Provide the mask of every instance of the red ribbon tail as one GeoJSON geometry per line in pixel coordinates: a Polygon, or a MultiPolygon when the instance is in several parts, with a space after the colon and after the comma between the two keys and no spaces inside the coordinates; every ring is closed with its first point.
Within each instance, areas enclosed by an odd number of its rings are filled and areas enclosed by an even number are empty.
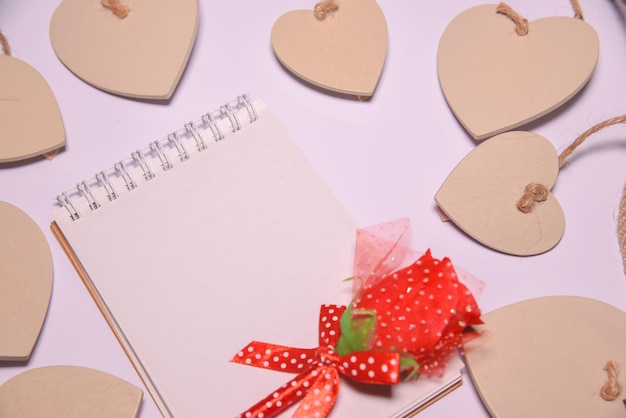
{"type": "Polygon", "coordinates": [[[293,418],[305,418],[313,416],[321,418],[326,418],[334,405],[338,395],[340,386],[340,376],[336,367],[332,366],[324,366],[314,370],[310,374],[313,378],[311,386],[293,416],[293,418]]]}
{"type": "Polygon", "coordinates": [[[300,373],[311,368],[316,361],[316,349],[302,349],[273,344],[264,342],[252,341],[232,358],[231,362],[273,370],[292,373],[300,373]]]}
{"type": "Polygon", "coordinates": [[[271,393],[262,400],[258,402],[239,416],[254,418],[262,416],[264,418],[271,418],[278,415],[295,403],[304,398],[307,394],[315,385],[325,367],[318,367],[306,371],[300,374],[290,381],[271,393]]]}

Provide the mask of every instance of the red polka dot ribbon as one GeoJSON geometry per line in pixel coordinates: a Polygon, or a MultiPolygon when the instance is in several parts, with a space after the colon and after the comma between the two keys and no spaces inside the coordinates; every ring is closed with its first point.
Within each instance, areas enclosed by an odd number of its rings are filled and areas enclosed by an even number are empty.
{"type": "Polygon", "coordinates": [[[242,364],[286,372],[299,373],[296,377],[244,412],[241,417],[271,418],[277,415],[295,403],[301,401],[293,417],[299,418],[312,417],[326,418],[339,394],[340,373],[358,382],[374,384],[397,384],[400,376],[400,354],[391,352],[354,352],[344,356],[339,355],[334,351],[340,332],[339,320],[347,307],[326,305],[320,308],[319,329],[319,347],[311,349],[301,349],[254,341],[242,349],[231,361],[242,364]]]}

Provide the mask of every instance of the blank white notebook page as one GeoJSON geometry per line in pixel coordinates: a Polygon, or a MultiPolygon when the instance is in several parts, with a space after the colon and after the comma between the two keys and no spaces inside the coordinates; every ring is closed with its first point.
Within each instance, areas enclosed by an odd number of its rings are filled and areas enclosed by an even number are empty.
{"type": "MultiPolygon", "coordinates": [[[[72,201],[81,217],[73,221],[65,207],[55,212],[53,217],[87,274],[87,284],[95,293],[105,314],[112,317],[133,360],[165,417],[234,417],[291,379],[294,375],[235,364],[228,361],[251,340],[305,348],[317,347],[319,305],[324,304],[349,304],[351,285],[342,281],[352,275],[356,224],[262,101],[253,102],[259,119],[249,123],[246,108],[236,110],[242,129],[232,134],[227,118],[219,122],[226,137],[219,141],[207,141],[207,149],[199,151],[188,145],[189,159],[180,162],[178,149],[169,149],[172,168],[164,172],[158,157],[146,161],[156,176],[146,181],[139,166],[129,172],[138,187],[127,192],[121,179],[116,179],[120,197],[109,202],[103,189],[93,190],[94,198],[102,205],[92,210],[83,196],[72,201]]],[[[331,416],[390,416],[441,385],[438,379],[421,379],[418,383],[366,390],[343,380],[338,401],[331,416]]],[[[450,374],[458,377],[459,365],[450,374]]]]}

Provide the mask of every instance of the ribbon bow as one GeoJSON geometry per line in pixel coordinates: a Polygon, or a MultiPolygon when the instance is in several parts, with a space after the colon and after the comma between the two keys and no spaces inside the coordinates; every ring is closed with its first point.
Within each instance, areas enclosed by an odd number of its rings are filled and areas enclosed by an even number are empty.
{"type": "Polygon", "coordinates": [[[242,349],[231,361],[237,363],[286,372],[299,373],[296,377],[244,412],[240,417],[274,417],[298,401],[302,401],[292,417],[305,418],[315,411],[315,416],[326,417],[335,403],[339,392],[340,373],[358,382],[374,384],[398,384],[400,375],[400,354],[391,352],[355,352],[342,356],[336,353],[335,349],[340,333],[340,319],[346,308],[345,306],[324,305],[320,308],[319,327],[319,347],[312,349],[295,348],[254,341],[242,349]]]}

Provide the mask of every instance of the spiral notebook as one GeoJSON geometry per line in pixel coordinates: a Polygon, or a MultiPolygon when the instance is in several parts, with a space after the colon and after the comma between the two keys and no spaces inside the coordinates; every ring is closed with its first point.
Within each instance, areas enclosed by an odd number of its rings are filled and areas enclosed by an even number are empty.
{"type": "MultiPolygon", "coordinates": [[[[165,417],[232,417],[240,413],[294,377],[289,374],[238,365],[228,360],[253,339],[297,347],[317,347],[319,306],[326,303],[348,304],[352,285],[342,281],[351,276],[356,228],[354,221],[262,101],[241,96],[135,152],[58,196],[59,207],[53,215],[52,229],[165,417]]],[[[361,416],[405,416],[460,384],[460,364],[449,366],[450,374],[441,379],[425,379],[392,387],[369,387],[344,382],[330,417],[361,416]]]]}

